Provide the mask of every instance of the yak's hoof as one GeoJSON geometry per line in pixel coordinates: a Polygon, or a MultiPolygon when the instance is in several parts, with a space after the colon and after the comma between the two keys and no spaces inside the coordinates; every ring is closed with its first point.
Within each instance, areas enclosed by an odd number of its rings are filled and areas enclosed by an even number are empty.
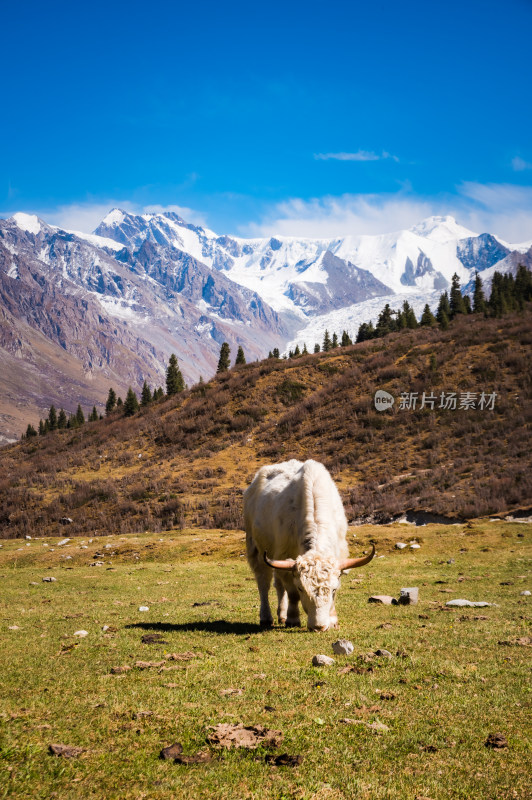
{"type": "Polygon", "coordinates": [[[260,627],[265,629],[274,627],[273,626],[273,620],[260,620],[260,627]]]}
{"type": "Polygon", "coordinates": [[[301,623],[300,620],[287,620],[285,624],[287,628],[297,627],[301,627],[301,623]]]}

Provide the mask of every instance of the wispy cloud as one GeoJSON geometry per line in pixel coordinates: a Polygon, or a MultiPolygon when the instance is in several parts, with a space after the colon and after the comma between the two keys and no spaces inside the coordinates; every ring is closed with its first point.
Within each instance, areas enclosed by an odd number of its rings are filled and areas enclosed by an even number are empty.
{"type": "Polygon", "coordinates": [[[511,163],[513,170],[518,172],[532,169],[532,162],[528,162],[518,156],[513,158],[511,163]]]}
{"type": "Polygon", "coordinates": [[[320,153],[314,154],[314,160],[332,160],[345,161],[366,162],[383,160],[387,159],[391,159],[396,162],[399,162],[399,158],[385,151],[380,154],[370,151],[360,150],[356,152],[320,153]]]}
{"type": "Polygon", "coordinates": [[[282,235],[315,238],[331,238],[349,235],[380,234],[410,228],[424,218],[434,215],[453,215],[460,224],[474,232],[491,232],[510,242],[518,243],[532,239],[532,187],[468,182],[458,186],[455,194],[427,197],[417,195],[408,187],[394,194],[349,194],[308,199],[292,198],[268,208],[260,222],[248,225],[242,232],[254,236],[282,235]]]}

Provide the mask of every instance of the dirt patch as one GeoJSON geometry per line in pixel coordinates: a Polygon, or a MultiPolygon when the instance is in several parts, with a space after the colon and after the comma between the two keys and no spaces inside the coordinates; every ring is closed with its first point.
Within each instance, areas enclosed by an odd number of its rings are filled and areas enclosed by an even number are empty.
{"type": "Polygon", "coordinates": [[[237,748],[255,749],[260,745],[270,748],[275,748],[279,746],[283,738],[282,732],[277,730],[272,730],[265,728],[261,725],[249,726],[245,726],[241,724],[220,723],[214,727],[212,732],[207,737],[208,742],[212,745],[228,749],[237,748]]]}

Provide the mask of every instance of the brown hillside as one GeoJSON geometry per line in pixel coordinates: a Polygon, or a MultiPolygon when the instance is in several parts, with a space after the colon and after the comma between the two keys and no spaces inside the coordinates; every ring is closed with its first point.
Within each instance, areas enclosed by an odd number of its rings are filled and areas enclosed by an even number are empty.
{"type": "Polygon", "coordinates": [[[468,316],[453,322],[448,330],[420,329],[398,333],[357,345],[287,361],[266,360],[241,367],[154,406],[130,419],[117,416],[70,431],[57,431],[41,439],[19,443],[1,450],[0,530],[3,537],[63,532],[68,535],[169,529],[181,525],[226,528],[241,527],[241,494],[260,464],[293,458],[322,460],[338,482],[351,521],[365,517],[382,520],[413,508],[447,516],[472,517],[524,507],[532,502],[532,480],[529,469],[532,414],[531,360],[532,314],[528,311],[494,320],[468,316]],[[494,409],[439,409],[441,393],[475,393],[477,405],[481,394],[496,393],[494,409]],[[393,409],[382,413],[374,410],[373,397],[376,389],[384,389],[396,397],[393,409]],[[400,392],[418,392],[416,410],[399,408],[400,392]],[[436,397],[435,409],[419,408],[423,391],[436,397]],[[74,522],[63,529],[58,520],[69,516],[74,522]]]}

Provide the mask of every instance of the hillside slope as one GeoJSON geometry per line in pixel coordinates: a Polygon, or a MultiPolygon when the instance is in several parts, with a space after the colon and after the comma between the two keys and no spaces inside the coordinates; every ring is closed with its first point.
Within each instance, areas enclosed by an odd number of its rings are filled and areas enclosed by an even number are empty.
{"type": "Polygon", "coordinates": [[[498,319],[467,317],[455,320],[447,331],[436,329],[409,330],[348,347],[290,360],[267,360],[235,369],[129,418],[114,416],[73,431],[57,431],[41,439],[19,443],[1,450],[0,529],[3,536],[58,532],[60,518],[71,517],[67,535],[167,529],[185,524],[207,527],[241,527],[241,493],[261,464],[294,458],[323,460],[338,482],[351,521],[363,518],[385,519],[413,508],[454,517],[472,517],[517,508],[532,502],[532,483],[529,470],[532,416],[532,380],[530,369],[532,314],[529,306],[525,312],[498,319]],[[372,401],[377,389],[384,389],[396,399],[391,411],[378,412],[372,401]],[[417,393],[416,408],[401,408],[400,393],[417,393]],[[442,392],[446,404],[454,391],[458,408],[440,408],[442,392]],[[434,400],[421,409],[423,392],[434,400]],[[476,408],[459,408],[470,399],[476,408]]]}

